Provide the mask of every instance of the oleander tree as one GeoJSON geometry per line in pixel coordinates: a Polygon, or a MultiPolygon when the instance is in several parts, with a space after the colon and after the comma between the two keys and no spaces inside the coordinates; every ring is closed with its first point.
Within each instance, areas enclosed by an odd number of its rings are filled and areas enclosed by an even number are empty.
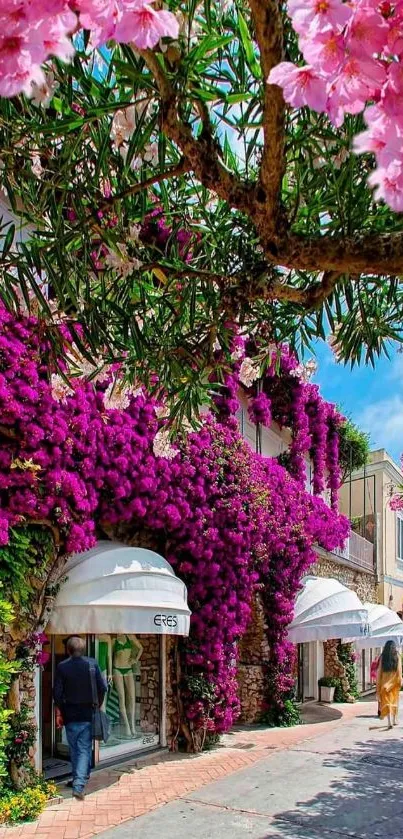
{"type": "Polygon", "coordinates": [[[289,0],[287,7],[276,0],[230,0],[160,4],[137,0],[4,0],[0,13],[0,117],[2,201],[27,225],[22,235],[3,218],[0,294],[8,307],[38,309],[47,333],[57,335],[54,322],[63,319],[75,324],[75,349],[88,358],[124,362],[127,377],[151,389],[163,388],[173,414],[195,416],[227,373],[235,335],[263,334],[269,347],[287,341],[301,356],[314,338],[330,338],[339,361],[372,362],[394,341],[401,341],[403,230],[402,1],[374,0],[289,0]]]}

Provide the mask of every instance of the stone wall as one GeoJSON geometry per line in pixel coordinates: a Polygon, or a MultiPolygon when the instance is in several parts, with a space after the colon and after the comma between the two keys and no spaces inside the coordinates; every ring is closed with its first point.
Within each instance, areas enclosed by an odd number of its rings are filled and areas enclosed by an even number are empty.
{"type": "Polygon", "coordinates": [[[264,614],[259,594],[254,603],[249,627],[239,643],[239,659],[237,676],[239,689],[238,693],[241,706],[240,722],[247,723],[253,723],[259,720],[264,709],[266,677],[269,653],[269,649],[266,638],[264,614]]]}
{"type": "Polygon", "coordinates": [[[177,687],[176,662],[175,659],[178,640],[172,636],[167,636],[166,643],[166,728],[167,744],[170,749],[177,750],[177,739],[179,732],[179,719],[178,710],[177,687]]]}
{"type": "Polygon", "coordinates": [[[333,677],[340,679],[342,688],[347,697],[347,701],[354,701],[354,698],[349,695],[350,686],[346,675],[346,671],[344,665],[340,661],[337,654],[338,640],[330,640],[325,642],[324,643],[324,660],[325,676],[333,677]]]}
{"type": "Polygon", "coordinates": [[[378,597],[376,580],[374,575],[350,568],[341,564],[327,556],[320,556],[314,566],[310,569],[310,573],[320,577],[331,577],[335,578],[342,584],[355,591],[362,602],[369,602],[378,603],[378,597]]]}
{"type": "Polygon", "coordinates": [[[142,635],[140,640],[143,647],[140,663],[141,695],[141,730],[145,733],[159,733],[160,711],[160,641],[158,636],[152,635],[142,635]]]}
{"type": "MultiPolygon", "coordinates": [[[[249,628],[239,643],[239,658],[238,675],[239,695],[241,706],[240,722],[253,723],[258,721],[264,709],[265,697],[265,676],[268,667],[269,649],[266,638],[263,608],[259,596],[255,603],[249,628]]],[[[314,566],[310,569],[310,573],[322,577],[332,577],[356,592],[361,601],[378,602],[376,581],[374,575],[350,568],[325,555],[319,556],[314,566]]],[[[324,643],[324,653],[325,675],[341,678],[343,690],[348,694],[349,686],[344,667],[337,657],[338,640],[324,643]]]]}

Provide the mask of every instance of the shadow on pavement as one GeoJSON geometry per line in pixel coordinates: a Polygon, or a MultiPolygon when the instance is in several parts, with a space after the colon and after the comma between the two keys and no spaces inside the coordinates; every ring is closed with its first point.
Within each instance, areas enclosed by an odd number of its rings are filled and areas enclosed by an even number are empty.
{"type": "MultiPolygon", "coordinates": [[[[363,839],[372,839],[376,836],[392,839],[400,839],[403,835],[403,751],[402,730],[398,728],[388,732],[380,724],[379,731],[373,733],[373,738],[350,749],[342,749],[323,761],[324,766],[342,770],[342,776],[331,782],[330,790],[318,794],[312,799],[297,803],[295,809],[275,814],[273,824],[279,839],[307,839],[326,836],[343,837],[348,835],[363,839]]],[[[272,834],[268,833],[263,839],[271,839],[272,834]]]]}
{"type": "Polygon", "coordinates": [[[342,712],[337,707],[337,706],[318,703],[314,703],[303,706],[300,710],[303,725],[307,725],[318,724],[331,721],[334,721],[342,718],[342,712]]]}

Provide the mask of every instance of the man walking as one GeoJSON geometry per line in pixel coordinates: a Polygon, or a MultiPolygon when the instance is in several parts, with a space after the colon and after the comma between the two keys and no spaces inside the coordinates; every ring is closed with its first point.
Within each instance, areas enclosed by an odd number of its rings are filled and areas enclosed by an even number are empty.
{"type": "Polygon", "coordinates": [[[92,753],[92,726],[93,704],[89,663],[94,664],[99,706],[101,707],[107,688],[96,661],[84,656],[85,643],[80,637],[72,636],[67,640],[67,651],[69,658],[59,664],[56,670],[54,689],[53,693],[55,704],[59,708],[65,728],[70,751],[70,756],[72,767],[72,785],[74,797],[83,800],[85,786],[90,776],[92,753]]]}

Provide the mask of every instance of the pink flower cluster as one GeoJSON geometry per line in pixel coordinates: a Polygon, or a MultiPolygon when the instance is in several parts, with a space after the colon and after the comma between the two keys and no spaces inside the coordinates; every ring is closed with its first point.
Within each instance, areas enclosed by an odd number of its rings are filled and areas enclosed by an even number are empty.
{"type": "MultiPolygon", "coordinates": [[[[391,509],[398,512],[403,510],[403,485],[398,487],[397,486],[397,491],[390,500],[389,505],[391,509]]],[[[401,467],[403,470],[403,454],[401,457],[401,467]]]]}
{"type": "Polygon", "coordinates": [[[32,92],[32,82],[41,85],[46,82],[41,66],[49,57],[53,56],[68,62],[75,52],[71,39],[73,33],[80,29],[91,30],[91,46],[99,46],[112,39],[119,43],[132,43],[139,49],[153,48],[162,37],[178,37],[179,23],[171,12],[155,8],[153,4],[144,0],[33,0],[2,0],[0,7],[0,95],[10,97],[23,92],[29,96],[32,92]]]}
{"type": "Polygon", "coordinates": [[[32,632],[27,637],[19,646],[17,651],[18,657],[22,663],[22,669],[29,670],[29,669],[33,670],[37,666],[42,667],[49,661],[50,653],[43,650],[43,645],[47,643],[48,639],[45,633],[41,632],[32,632]]]}
{"type": "Polygon", "coordinates": [[[237,353],[237,358],[214,398],[214,404],[221,421],[236,414],[239,408],[239,393],[242,389],[248,397],[248,417],[256,425],[270,426],[273,419],[282,427],[289,427],[293,435],[289,451],[290,469],[293,476],[305,487],[307,479],[307,460],[312,459],[313,469],[312,489],[315,495],[321,495],[326,488],[330,489],[332,506],[337,511],[338,490],[341,484],[341,476],[339,464],[339,439],[338,430],[343,419],[334,406],[323,399],[317,386],[305,381],[301,376],[301,365],[286,345],[277,348],[270,363],[266,368],[261,378],[258,393],[257,375],[254,382],[241,374],[246,362],[253,365],[258,348],[255,342],[251,342],[237,353]]]}
{"type": "MultiPolygon", "coordinates": [[[[131,396],[125,409],[106,408],[107,380],[92,382],[80,377],[71,381],[71,391],[59,403],[52,396],[49,350],[39,322],[34,318],[16,317],[0,307],[0,544],[7,545],[9,525],[45,519],[58,529],[67,553],[84,551],[94,544],[97,524],[114,526],[124,522],[159,533],[165,543],[165,555],[187,586],[192,616],[190,637],[183,646],[183,672],[190,676],[202,676],[214,694],[213,706],[193,690],[191,678],[184,694],[185,714],[194,726],[220,732],[228,729],[240,711],[236,678],[239,639],[245,632],[251,613],[251,604],[257,585],[263,592],[267,608],[275,689],[270,701],[279,701],[289,682],[289,649],[285,638],[301,576],[315,560],[314,543],[330,549],[340,544],[348,533],[348,522],[327,507],[322,500],[306,493],[304,487],[275,461],[256,455],[241,437],[236,420],[229,416],[223,424],[210,417],[199,432],[190,434],[175,457],[168,459],[154,455],[153,442],[161,426],[156,414],[154,401],[146,394],[131,396]]],[[[39,652],[45,637],[37,634],[28,641],[39,652]]],[[[285,367],[292,365],[285,352],[285,367]]]]}
{"type": "Polygon", "coordinates": [[[369,184],[375,188],[375,199],[383,199],[394,211],[403,212],[403,111],[401,105],[403,94],[403,0],[352,0],[348,3],[341,0],[289,0],[287,8],[306,64],[300,67],[288,62],[282,62],[271,71],[267,82],[281,86],[286,102],[295,108],[307,106],[316,111],[326,113],[335,126],[341,126],[346,114],[357,114],[363,111],[368,130],[355,137],[354,148],[357,152],[373,152],[378,166],[369,178],[369,184]]]}

